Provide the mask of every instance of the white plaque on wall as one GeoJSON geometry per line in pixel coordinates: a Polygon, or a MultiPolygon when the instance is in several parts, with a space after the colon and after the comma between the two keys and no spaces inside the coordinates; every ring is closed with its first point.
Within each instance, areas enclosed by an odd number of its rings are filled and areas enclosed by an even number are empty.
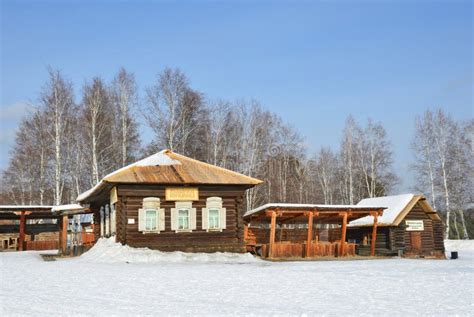
{"type": "Polygon", "coordinates": [[[128,224],[135,224],[135,219],[133,218],[128,218],[128,224]]]}
{"type": "Polygon", "coordinates": [[[423,231],[424,229],[424,225],[423,220],[405,220],[406,226],[406,231],[423,231]]]}

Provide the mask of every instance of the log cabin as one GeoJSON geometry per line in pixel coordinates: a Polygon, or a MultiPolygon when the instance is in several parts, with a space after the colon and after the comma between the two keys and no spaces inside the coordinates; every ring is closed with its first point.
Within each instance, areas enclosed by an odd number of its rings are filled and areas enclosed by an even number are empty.
{"type": "Polygon", "coordinates": [[[78,196],[77,201],[82,204],[87,204],[94,215],[95,238],[114,236],[117,242],[134,247],[144,247],[164,251],[207,252],[245,252],[243,217],[244,209],[244,195],[246,190],[263,182],[260,180],[226,169],[195,160],[168,150],[164,150],[107,175],[95,186],[86,192],[78,196]]]}
{"type": "MultiPolygon", "coordinates": [[[[443,224],[440,217],[429,204],[424,196],[411,194],[362,199],[356,206],[365,206],[378,205],[387,207],[382,216],[378,218],[378,232],[377,230],[375,253],[378,255],[401,255],[407,257],[444,257],[443,224]]],[[[359,245],[358,249],[360,254],[368,254],[371,241],[371,230],[374,220],[371,216],[361,218],[351,221],[348,225],[348,230],[347,235],[348,239],[354,241],[359,245]]]]}

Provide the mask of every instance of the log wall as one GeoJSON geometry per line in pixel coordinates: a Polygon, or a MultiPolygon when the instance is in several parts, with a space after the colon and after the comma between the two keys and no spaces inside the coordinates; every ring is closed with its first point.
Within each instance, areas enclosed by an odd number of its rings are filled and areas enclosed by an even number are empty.
{"type": "MultiPolygon", "coordinates": [[[[199,200],[193,202],[193,208],[196,208],[196,229],[191,232],[179,232],[171,231],[171,208],[175,208],[175,201],[165,201],[165,186],[149,185],[117,185],[118,200],[116,207],[117,214],[116,219],[117,241],[133,247],[145,247],[165,251],[206,252],[245,252],[245,245],[243,237],[243,198],[246,188],[235,186],[199,186],[199,200]],[[142,207],[144,197],[159,197],[161,201],[160,208],[165,208],[165,231],[158,233],[143,233],[138,231],[138,209],[142,207]],[[221,197],[223,201],[223,206],[226,210],[226,228],[221,232],[207,232],[202,229],[202,208],[206,208],[206,198],[214,196],[221,197]],[[128,219],[135,219],[135,224],[128,224],[128,219]]],[[[100,225],[99,206],[95,206],[96,236],[100,231],[100,225]]]]}

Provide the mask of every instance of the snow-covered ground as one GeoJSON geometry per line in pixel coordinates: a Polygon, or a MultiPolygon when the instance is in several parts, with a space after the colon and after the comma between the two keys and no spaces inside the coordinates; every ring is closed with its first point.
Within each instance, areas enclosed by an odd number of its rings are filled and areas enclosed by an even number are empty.
{"type": "Polygon", "coordinates": [[[144,249],[133,249],[117,245],[105,239],[90,251],[79,258],[45,262],[40,257],[38,252],[0,253],[0,316],[25,315],[31,316],[108,315],[297,315],[374,315],[380,316],[431,315],[441,316],[456,315],[471,315],[474,310],[474,241],[446,241],[447,250],[459,250],[459,260],[419,260],[397,259],[346,261],[286,262],[275,263],[259,260],[247,255],[221,254],[207,255],[203,254],[193,255],[181,253],[165,254],[144,249]]]}

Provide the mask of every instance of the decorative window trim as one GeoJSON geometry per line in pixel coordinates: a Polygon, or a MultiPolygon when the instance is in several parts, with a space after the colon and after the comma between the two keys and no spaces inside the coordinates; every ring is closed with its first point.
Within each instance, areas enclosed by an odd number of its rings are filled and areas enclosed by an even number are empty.
{"type": "Polygon", "coordinates": [[[138,231],[144,234],[158,234],[162,231],[165,231],[165,212],[164,208],[160,208],[160,199],[156,197],[148,197],[143,199],[142,208],[138,208],[138,231]],[[147,211],[155,211],[156,221],[156,230],[146,230],[146,219],[147,211]]]}
{"type": "Polygon", "coordinates": [[[196,230],[196,208],[192,207],[192,201],[175,201],[175,208],[171,208],[171,230],[176,233],[191,232],[196,230]],[[188,209],[188,219],[189,229],[179,229],[179,209],[188,209]]]}
{"type": "Polygon", "coordinates": [[[206,201],[206,207],[202,209],[202,229],[208,232],[222,232],[226,227],[226,208],[223,208],[223,201],[221,197],[209,197],[206,201]],[[209,228],[209,211],[212,209],[217,209],[219,212],[219,228],[209,228]]]}

